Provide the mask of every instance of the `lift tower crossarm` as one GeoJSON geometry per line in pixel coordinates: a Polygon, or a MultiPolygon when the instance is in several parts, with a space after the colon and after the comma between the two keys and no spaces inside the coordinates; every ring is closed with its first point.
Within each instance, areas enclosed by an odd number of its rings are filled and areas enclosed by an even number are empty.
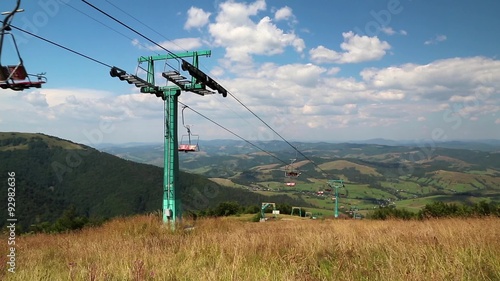
{"type": "Polygon", "coordinates": [[[203,50],[201,51],[190,51],[181,53],[173,54],[162,55],[152,56],[143,56],[139,57],[138,62],[140,63],[144,62],[148,62],[150,60],[157,61],[161,61],[171,59],[175,59],[191,57],[198,56],[204,56],[208,57],[211,56],[211,50],[203,50]]]}

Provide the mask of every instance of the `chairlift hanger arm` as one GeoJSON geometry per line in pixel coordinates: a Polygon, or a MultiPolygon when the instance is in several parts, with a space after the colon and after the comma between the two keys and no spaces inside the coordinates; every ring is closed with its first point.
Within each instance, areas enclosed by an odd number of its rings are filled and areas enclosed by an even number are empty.
{"type": "Polygon", "coordinates": [[[17,0],[15,8],[10,12],[6,12],[2,13],[2,15],[6,15],[6,17],[3,23],[2,33],[5,29],[5,28],[9,26],[11,21],[12,21],[13,17],[16,14],[14,13],[25,11],[21,9],[19,9],[21,2],[21,0],[17,0]]]}
{"type": "Polygon", "coordinates": [[[0,67],[1,65],[1,59],[3,47],[4,37],[5,33],[6,34],[5,30],[6,31],[10,30],[10,24],[15,14],[15,13],[23,11],[19,9],[21,3],[20,1],[22,0],[17,0],[16,5],[14,8],[11,12],[7,12],[7,14],[3,22],[1,31],[0,42],[0,67]]]}
{"type": "Polygon", "coordinates": [[[186,127],[184,119],[184,110],[189,106],[185,105],[184,105],[181,112],[182,124],[187,130],[188,128],[188,134],[189,132],[189,127],[186,127]]]}

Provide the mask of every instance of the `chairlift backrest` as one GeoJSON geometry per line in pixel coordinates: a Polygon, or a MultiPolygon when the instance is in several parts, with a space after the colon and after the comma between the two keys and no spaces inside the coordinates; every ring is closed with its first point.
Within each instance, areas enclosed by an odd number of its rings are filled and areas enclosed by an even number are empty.
{"type": "Polygon", "coordinates": [[[198,151],[198,145],[181,144],[180,143],[178,150],[178,151],[187,152],[194,152],[198,151]]]}
{"type": "Polygon", "coordinates": [[[199,140],[199,136],[197,135],[190,134],[188,135],[182,135],[181,140],[178,147],[178,151],[187,152],[195,152],[199,151],[199,146],[198,144],[199,140]],[[191,136],[192,137],[196,137],[196,141],[192,140],[191,136]],[[186,142],[185,140],[185,136],[187,140],[186,142]]]}
{"type": "Polygon", "coordinates": [[[28,77],[28,73],[26,71],[25,67],[21,64],[17,65],[10,65],[6,67],[10,76],[10,79],[15,80],[24,80],[28,77]]]}

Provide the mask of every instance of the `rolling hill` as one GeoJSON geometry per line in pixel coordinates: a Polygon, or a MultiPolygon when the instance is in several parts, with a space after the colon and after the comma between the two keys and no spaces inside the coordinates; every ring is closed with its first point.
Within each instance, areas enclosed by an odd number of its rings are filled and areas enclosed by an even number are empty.
{"type": "MultiPolygon", "coordinates": [[[[8,172],[14,172],[16,185],[15,196],[15,216],[23,230],[27,230],[32,224],[55,221],[66,209],[74,206],[79,214],[91,218],[108,218],[118,216],[124,216],[161,210],[162,195],[163,169],[159,167],[123,159],[87,146],[47,135],[26,133],[7,132],[0,134],[0,174],[5,188],[0,197],[1,202],[7,202],[7,184],[8,172]]],[[[182,197],[181,201],[185,210],[202,210],[226,201],[236,201],[243,205],[259,205],[262,201],[282,202],[294,205],[309,205],[301,199],[277,194],[271,197],[241,189],[222,186],[200,175],[181,172],[179,182],[182,197]]],[[[1,212],[0,219],[5,224],[8,212],[1,212]]]]}
{"type": "MultiPolygon", "coordinates": [[[[342,204],[346,209],[352,206],[366,210],[379,206],[392,205],[405,207],[415,210],[430,202],[438,200],[449,202],[473,203],[481,200],[492,201],[500,201],[500,145],[496,142],[490,141],[486,143],[474,142],[468,146],[466,142],[450,142],[422,145],[399,145],[395,146],[361,143],[310,143],[296,142],[292,143],[309,159],[297,155],[286,143],[278,141],[256,142],[259,147],[263,147],[274,156],[268,155],[241,141],[220,140],[200,143],[202,153],[180,154],[180,168],[186,171],[206,176],[218,183],[230,187],[245,188],[259,194],[284,194],[294,198],[301,198],[321,209],[332,210],[334,202],[327,183],[328,179],[344,179],[348,195],[341,199],[342,204]],[[284,173],[288,160],[296,158],[293,167],[301,172],[300,176],[294,180],[296,186],[286,186],[284,173]],[[277,161],[275,157],[282,159],[284,163],[277,161]]],[[[144,145],[139,147],[129,146],[125,148],[116,146],[103,149],[126,159],[135,159],[145,163],[158,163],[158,157],[150,157],[152,151],[162,154],[162,145],[144,145]]]]}

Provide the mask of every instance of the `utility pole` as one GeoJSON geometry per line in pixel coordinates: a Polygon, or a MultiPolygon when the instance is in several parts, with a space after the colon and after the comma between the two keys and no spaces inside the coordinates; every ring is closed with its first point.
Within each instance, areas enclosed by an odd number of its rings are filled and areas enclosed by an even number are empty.
{"type": "Polygon", "coordinates": [[[211,56],[211,50],[206,51],[185,52],[176,54],[172,53],[165,55],[150,56],[146,57],[142,56],[138,59],[139,64],[145,62],[148,64],[147,69],[147,80],[143,80],[136,75],[131,75],[120,69],[115,67],[111,69],[110,75],[134,84],[140,88],[141,93],[154,94],[159,97],[164,101],[164,168],[163,193],[163,223],[170,223],[173,230],[175,227],[175,223],[182,218],[181,196],[178,183],[179,175],[178,148],[178,134],[177,130],[178,118],[178,98],[182,91],[189,91],[203,96],[207,94],[215,94],[217,91],[225,97],[227,96],[227,91],[210,77],[198,69],[199,56],[211,56]],[[176,60],[178,64],[183,71],[187,71],[191,77],[188,79],[180,73],[180,69],[163,72],[162,76],[175,85],[159,86],[155,86],[155,61],[166,61],[168,60],[176,60]],[[184,58],[192,58],[192,63],[187,62],[184,58]]]}

